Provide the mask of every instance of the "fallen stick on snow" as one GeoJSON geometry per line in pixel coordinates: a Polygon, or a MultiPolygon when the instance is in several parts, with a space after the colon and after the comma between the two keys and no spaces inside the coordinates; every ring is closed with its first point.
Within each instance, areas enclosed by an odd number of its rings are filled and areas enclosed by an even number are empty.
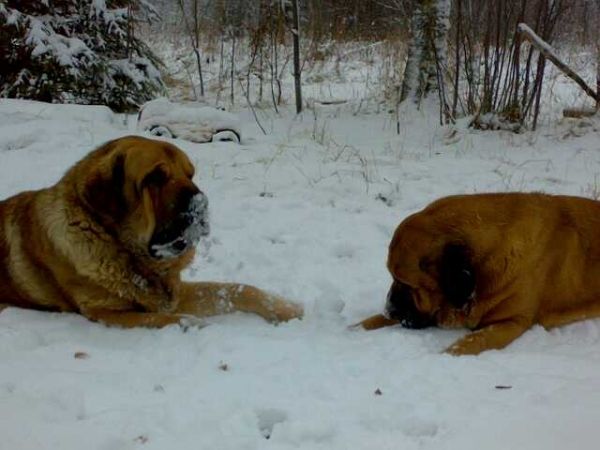
{"type": "Polygon", "coordinates": [[[563,116],[566,118],[583,118],[590,117],[594,116],[597,112],[597,110],[595,109],[583,109],[569,108],[565,108],[563,111],[563,116]]]}
{"type": "Polygon", "coordinates": [[[314,100],[315,103],[318,103],[324,105],[336,105],[343,104],[347,103],[347,100],[314,100]]]}

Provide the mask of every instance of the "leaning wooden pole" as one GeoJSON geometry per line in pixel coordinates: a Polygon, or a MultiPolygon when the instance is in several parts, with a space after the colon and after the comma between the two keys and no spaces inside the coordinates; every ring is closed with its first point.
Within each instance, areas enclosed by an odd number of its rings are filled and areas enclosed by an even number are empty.
{"type": "Polygon", "coordinates": [[[576,73],[565,63],[559,59],[554,50],[549,44],[544,41],[530,28],[525,23],[520,23],[518,26],[518,30],[533,46],[537,48],[540,53],[554,64],[561,71],[575,82],[591,97],[598,102],[600,102],[600,92],[597,92],[593,89],[576,73]]]}

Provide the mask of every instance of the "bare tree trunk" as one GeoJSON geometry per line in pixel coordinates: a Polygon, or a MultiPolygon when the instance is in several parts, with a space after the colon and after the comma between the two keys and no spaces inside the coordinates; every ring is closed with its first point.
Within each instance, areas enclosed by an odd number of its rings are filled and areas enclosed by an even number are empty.
{"type": "Polygon", "coordinates": [[[218,90],[215,104],[218,105],[220,101],[221,94],[223,89],[224,79],[224,45],[225,37],[224,33],[221,33],[220,50],[219,66],[218,83],[218,90]]]}
{"type": "Polygon", "coordinates": [[[277,29],[273,39],[273,72],[275,76],[274,81],[277,88],[277,102],[276,100],[277,105],[281,105],[281,81],[279,78],[279,41],[278,37],[279,29],[277,29]]]}
{"type": "Polygon", "coordinates": [[[219,77],[218,77],[220,86],[222,84],[224,80],[224,76],[223,71],[224,73],[224,44],[225,38],[223,34],[221,35],[220,50],[219,73],[219,77]]]}
{"type": "MultiPolygon", "coordinates": [[[[521,57],[521,38],[520,33],[516,33],[513,52],[513,70],[511,87],[512,91],[511,106],[514,108],[519,108],[518,95],[519,95],[521,71],[520,69],[521,57]]],[[[525,16],[526,0],[522,0],[519,18],[519,22],[523,22],[525,16]]]]}
{"type": "Polygon", "coordinates": [[[597,67],[596,78],[596,90],[598,97],[596,101],[596,110],[600,112],[600,0],[597,0],[595,7],[595,31],[596,53],[596,63],[597,67]]]}
{"type": "Polygon", "coordinates": [[[194,51],[196,56],[199,79],[200,87],[200,92],[202,98],[205,94],[204,89],[204,84],[202,66],[201,61],[200,48],[200,38],[201,30],[199,4],[200,0],[193,0],[193,12],[194,28],[193,32],[195,40],[194,43],[194,51]]]}
{"type": "Polygon", "coordinates": [[[460,68],[461,64],[460,51],[461,26],[462,20],[462,0],[456,0],[457,14],[456,29],[455,52],[455,70],[454,89],[452,107],[452,111],[451,113],[453,117],[456,117],[456,113],[458,102],[459,91],[460,77],[460,68]]]}
{"type": "MultiPolygon", "coordinates": [[[[587,1],[583,1],[583,10],[582,31],[582,40],[581,42],[584,47],[588,45],[588,22],[589,6],[587,1]]],[[[593,7],[592,5],[592,9],[594,9],[593,7]]]]}
{"type": "Polygon", "coordinates": [[[269,8],[269,23],[271,24],[270,31],[270,50],[269,54],[270,58],[270,83],[272,100],[274,108],[277,114],[279,114],[275,92],[275,80],[277,76],[277,54],[276,49],[277,45],[276,34],[276,29],[274,29],[271,8],[269,8]]]}
{"type": "Polygon", "coordinates": [[[203,73],[202,68],[201,61],[201,57],[199,49],[197,47],[193,49],[196,57],[197,67],[199,76],[200,92],[201,97],[203,98],[205,94],[204,89],[203,73]]]}
{"type": "Polygon", "coordinates": [[[415,103],[420,103],[420,93],[422,81],[421,79],[420,62],[422,58],[421,54],[425,49],[424,41],[425,27],[424,6],[425,0],[421,0],[414,3],[414,9],[411,20],[411,35],[407,61],[406,63],[401,91],[400,102],[404,102],[410,96],[415,103]]]}
{"type": "MultiPolygon", "coordinates": [[[[199,77],[200,93],[201,97],[204,97],[204,85],[200,49],[200,43],[201,25],[200,21],[201,17],[200,10],[200,0],[191,0],[191,10],[188,11],[185,0],[177,0],[177,5],[181,14],[186,33],[189,39],[195,55],[197,68],[199,77]],[[191,15],[191,23],[188,17],[191,15]]],[[[195,97],[196,95],[196,91],[192,84],[195,97]]]]}
{"type": "Polygon", "coordinates": [[[300,27],[298,4],[298,0],[292,0],[293,16],[293,26],[292,30],[293,38],[294,68],[294,82],[295,86],[296,108],[297,115],[302,112],[302,103],[301,80],[300,50],[300,42],[299,38],[300,32],[300,27]]]}
{"type": "Polygon", "coordinates": [[[545,63],[546,59],[544,55],[540,55],[538,59],[538,75],[534,87],[538,89],[535,92],[535,99],[534,114],[532,126],[532,130],[536,130],[539,116],[540,108],[541,94],[543,86],[545,63]]]}
{"type": "Polygon", "coordinates": [[[230,72],[231,84],[231,92],[230,97],[232,107],[234,104],[234,87],[235,65],[235,60],[236,38],[235,33],[232,29],[231,32],[231,37],[232,41],[231,48],[231,68],[230,72]]]}
{"type": "Polygon", "coordinates": [[[261,45],[256,36],[254,37],[256,41],[254,46],[252,47],[251,60],[248,66],[246,74],[246,87],[247,99],[250,103],[250,81],[252,73],[252,69],[254,68],[254,64],[256,59],[258,50],[258,46],[261,45]]]}
{"type": "Polygon", "coordinates": [[[600,111],[600,38],[597,38],[597,42],[596,51],[597,52],[596,57],[597,61],[596,62],[597,66],[596,81],[596,91],[598,96],[596,100],[596,109],[600,111]]]}
{"type": "Polygon", "coordinates": [[[277,97],[276,104],[279,105],[281,104],[282,93],[281,86],[281,82],[279,78],[278,59],[278,40],[275,38],[273,42],[273,57],[274,73],[275,77],[274,80],[277,87],[277,97]]]}
{"type": "Polygon", "coordinates": [[[262,43],[260,49],[259,69],[260,73],[259,80],[259,103],[262,103],[263,99],[263,89],[264,67],[264,55],[262,43]]]}

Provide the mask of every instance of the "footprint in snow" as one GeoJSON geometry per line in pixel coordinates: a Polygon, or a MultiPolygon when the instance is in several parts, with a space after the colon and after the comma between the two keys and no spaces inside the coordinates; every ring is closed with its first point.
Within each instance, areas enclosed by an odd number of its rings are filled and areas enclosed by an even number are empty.
{"type": "Polygon", "coordinates": [[[287,419],[287,415],[284,411],[277,409],[272,409],[266,408],[264,409],[259,409],[255,411],[257,418],[258,423],[258,427],[261,433],[266,439],[270,439],[274,429],[275,425],[285,422],[287,419]]]}
{"type": "Polygon", "coordinates": [[[341,242],[333,245],[333,247],[331,251],[333,255],[338,258],[353,258],[356,252],[356,248],[353,244],[345,242],[341,242]]]}
{"type": "Polygon", "coordinates": [[[439,426],[436,422],[415,418],[404,420],[400,425],[400,428],[406,436],[421,438],[430,438],[434,437],[438,434],[439,426]]]}

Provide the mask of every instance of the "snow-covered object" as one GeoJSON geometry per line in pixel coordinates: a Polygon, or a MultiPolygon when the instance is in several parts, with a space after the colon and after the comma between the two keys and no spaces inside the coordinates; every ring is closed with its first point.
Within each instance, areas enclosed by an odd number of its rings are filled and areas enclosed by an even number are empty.
{"type": "Polygon", "coordinates": [[[228,112],[208,106],[201,106],[193,103],[179,104],[173,103],[164,97],[149,102],[142,106],[138,115],[138,131],[148,131],[155,135],[181,139],[199,143],[210,142],[216,140],[228,140],[241,141],[241,127],[239,119],[234,115],[228,112]]]}

